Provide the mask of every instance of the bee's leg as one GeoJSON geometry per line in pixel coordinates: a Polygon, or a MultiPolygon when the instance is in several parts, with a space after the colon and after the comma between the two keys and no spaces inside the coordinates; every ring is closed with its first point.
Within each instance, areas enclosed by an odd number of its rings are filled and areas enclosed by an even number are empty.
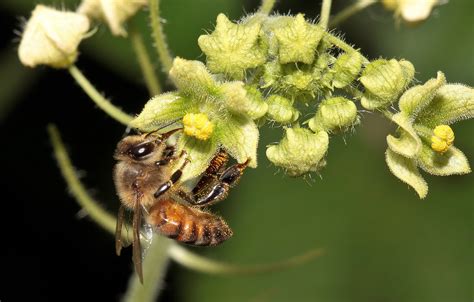
{"type": "MultiPolygon", "coordinates": [[[[189,163],[189,159],[185,159],[185,160],[181,167],[173,173],[168,181],[160,185],[157,190],[154,194],[154,197],[157,198],[159,197],[166,192],[177,182],[178,182],[181,177],[183,172],[182,171],[187,164],[189,163]]],[[[182,151],[180,157],[185,155],[186,153],[182,151]]]]}
{"type": "Polygon", "coordinates": [[[231,187],[235,186],[242,175],[244,170],[247,166],[249,162],[248,159],[245,163],[232,165],[223,172],[214,183],[210,184],[209,185],[193,195],[193,199],[190,203],[197,206],[205,206],[216,203],[226,198],[231,187]]]}
{"type": "Polygon", "coordinates": [[[175,150],[174,146],[169,146],[163,151],[163,155],[161,160],[155,162],[155,165],[158,166],[164,166],[169,164],[169,163],[186,155],[186,153],[183,149],[181,152],[178,156],[175,156],[175,150]]]}
{"type": "Polygon", "coordinates": [[[217,181],[218,181],[218,174],[222,173],[229,158],[228,153],[223,150],[221,148],[211,161],[208,167],[201,178],[192,191],[193,195],[197,194],[201,191],[217,181]]]}

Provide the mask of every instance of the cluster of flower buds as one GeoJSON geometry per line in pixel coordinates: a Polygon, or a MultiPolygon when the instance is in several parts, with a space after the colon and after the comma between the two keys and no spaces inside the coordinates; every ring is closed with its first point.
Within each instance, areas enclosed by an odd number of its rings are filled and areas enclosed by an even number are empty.
{"type": "Polygon", "coordinates": [[[154,130],[172,120],[182,120],[185,130],[179,144],[191,156],[191,164],[184,170],[187,177],[199,175],[219,148],[227,150],[239,163],[251,159],[251,166],[255,166],[259,133],[257,126],[267,121],[273,124],[280,124],[284,129],[283,138],[278,144],[267,146],[266,154],[268,159],[291,176],[298,176],[317,171],[324,166],[330,135],[351,131],[360,119],[356,102],[360,101],[360,106],[367,110],[383,112],[398,126],[397,136],[388,135],[386,158],[390,170],[403,181],[415,188],[421,197],[426,196],[427,186],[416,167],[436,175],[462,174],[471,171],[464,154],[453,146],[454,135],[448,125],[456,120],[473,117],[474,109],[473,89],[462,85],[447,84],[443,74],[439,73],[437,78],[409,89],[416,71],[410,61],[378,59],[370,62],[357,51],[321,27],[306,20],[302,14],[288,16],[253,14],[234,24],[225,15],[219,14],[214,32],[199,37],[198,43],[206,57],[206,65],[200,62],[176,58],[169,74],[179,90],[152,98],[131,125],[145,131],[154,130]],[[304,109],[314,110],[310,120],[300,120],[304,109]],[[389,111],[397,102],[401,112],[393,114],[389,111]]]}
{"type": "Polygon", "coordinates": [[[81,41],[90,35],[91,21],[95,19],[105,21],[110,28],[112,34],[119,36],[126,36],[127,33],[124,27],[125,22],[131,17],[136,14],[138,10],[147,4],[147,0],[84,0],[80,5],[76,12],[68,11],[58,10],[39,4],[33,11],[31,17],[27,22],[24,29],[18,52],[20,60],[25,66],[34,67],[41,65],[45,65],[56,68],[67,68],[73,64],[76,60],[78,55],[78,47],[81,41]]]}

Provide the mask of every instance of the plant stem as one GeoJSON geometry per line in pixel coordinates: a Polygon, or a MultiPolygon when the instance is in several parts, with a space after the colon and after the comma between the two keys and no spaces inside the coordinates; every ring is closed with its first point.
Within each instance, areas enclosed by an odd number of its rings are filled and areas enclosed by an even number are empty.
{"type": "Polygon", "coordinates": [[[130,32],[130,38],[139,64],[147,87],[150,94],[152,96],[160,94],[162,90],[160,85],[159,80],[155,73],[152,63],[147,50],[142,36],[140,32],[136,28],[132,28],[130,32]]]}
{"type": "Polygon", "coordinates": [[[325,29],[328,27],[332,2],[332,0],[323,0],[321,8],[320,18],[319,25],[325,29]]]}
{"type": "Polygon", "coordinates": [[[69,157],[62,141],[58,130],[55,125],[49,124],[47,128],[52,146],[53,146],[54,154],[60,169],[62,175],[66,182],[71,193],[80,205],[96,223],[111,233],[115,233],[116,219],[101,207],[98,202],[91,198],[83,185],[79,179],[69,157]]]}
{"type": "Polygon", "coordinates": [[[261,6],[260,7],[258,11],[263,14],[265,14],[267,15],[272,11],[275,4],[276,0],[262,0],[261,6]]]}
{"type": "Polygon", "coordinates": [[[173,58],[167,45],[161,22],[160,17],[159,0],[150,0],[149,8],[150,12],[150,20],[152,32],[153,37],[155,42],[154,44],[161,62],[163,70],[167,75],[170,69],[171,69],[172,65],[173,58]]]}
{"type": "Polygon", "coordinates": [[[353,15],[359,12],[373,4],[377,2],[377,0],[359,0],[347,7],[333,17],[331,21],[329,23],[329,27],[332,28],[336,27],[338,25],[353,15]]]}
{"type": "Polygon", "coordinates": [[[75,65],[71,65],[68,70],[77,83],[84,91],[96,104],[100,108],[106,113],[113,118],[124,125],[128,125],[133,118],[133,117],[125,113],[120,109],[116,107],[108,100],[102,96],[75,65]]]}
{"type": "MultiPolygon", "coordinates": [[[[350,45],[345,42],[339,38],[329,33],[326,33],[326,38],[327,36],[328,41],[337,47],[346,52],[353,52],[358,51],[355,49],[350,45]]],[[[365,65],[369,63],[370,61],[366,58],[363,56],[362,55],[363,64],[365,65]]]]}
{"type": "Polygon", "coordinates": [[[123,299],[126,302],[151,302],[157,300],[159,293],[163,286],[163,279],[169,263],[168,251],[172,241],[159,235],[153,235],[152,242],[146,254],[146,256],[143,262],[143,272],[144,282],[142,285],[136,273],[129,280],[127,291],[123,299]]]}
{"type": "Polygon", "coordinates": [[[233,274],[249,274],[270,272],[296,266],[318,257],[324,253],[323,249],[314,249],[300,255],[281,261],[267,264],[247,265],[238,265],[225,263],[208,259],[191,252],[175,243],[172,243],[169,252],[169,256],[176,262],[192,270],[210,274],[224,274],[228,275],[233,274]]]}

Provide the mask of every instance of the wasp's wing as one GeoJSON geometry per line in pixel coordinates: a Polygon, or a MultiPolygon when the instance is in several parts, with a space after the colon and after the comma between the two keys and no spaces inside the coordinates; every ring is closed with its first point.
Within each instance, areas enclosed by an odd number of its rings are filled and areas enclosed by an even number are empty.
{"type": "Polygon", "coordinates": [[[143,283],[142,259],[142,255],[140,237],[140,233],[142,216],[141,205],[138,199],[134,204],[133,223],[133,260],[136,272],[137,272],[140,282],[143,283]]]}

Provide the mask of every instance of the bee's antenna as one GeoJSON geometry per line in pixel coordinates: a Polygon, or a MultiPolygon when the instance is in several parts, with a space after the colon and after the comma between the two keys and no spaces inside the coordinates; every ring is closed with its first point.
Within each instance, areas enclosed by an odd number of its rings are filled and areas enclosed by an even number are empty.
{"type": "MultiPolygon", "coordinates": [[[[172,125],[181,119],[176,119],[174,120],[173,120],[163,125],[157,129],[153,131],[146,133],[145,138],[146,138],[151,135],[157,132],[158,132],[163,129],[172,125]]],[[[177,129],[179,130],[183,129],[181,128],[177,129]]],[[[174,132],[170,134],[170,135],[174,133],[174,132]]]]}

